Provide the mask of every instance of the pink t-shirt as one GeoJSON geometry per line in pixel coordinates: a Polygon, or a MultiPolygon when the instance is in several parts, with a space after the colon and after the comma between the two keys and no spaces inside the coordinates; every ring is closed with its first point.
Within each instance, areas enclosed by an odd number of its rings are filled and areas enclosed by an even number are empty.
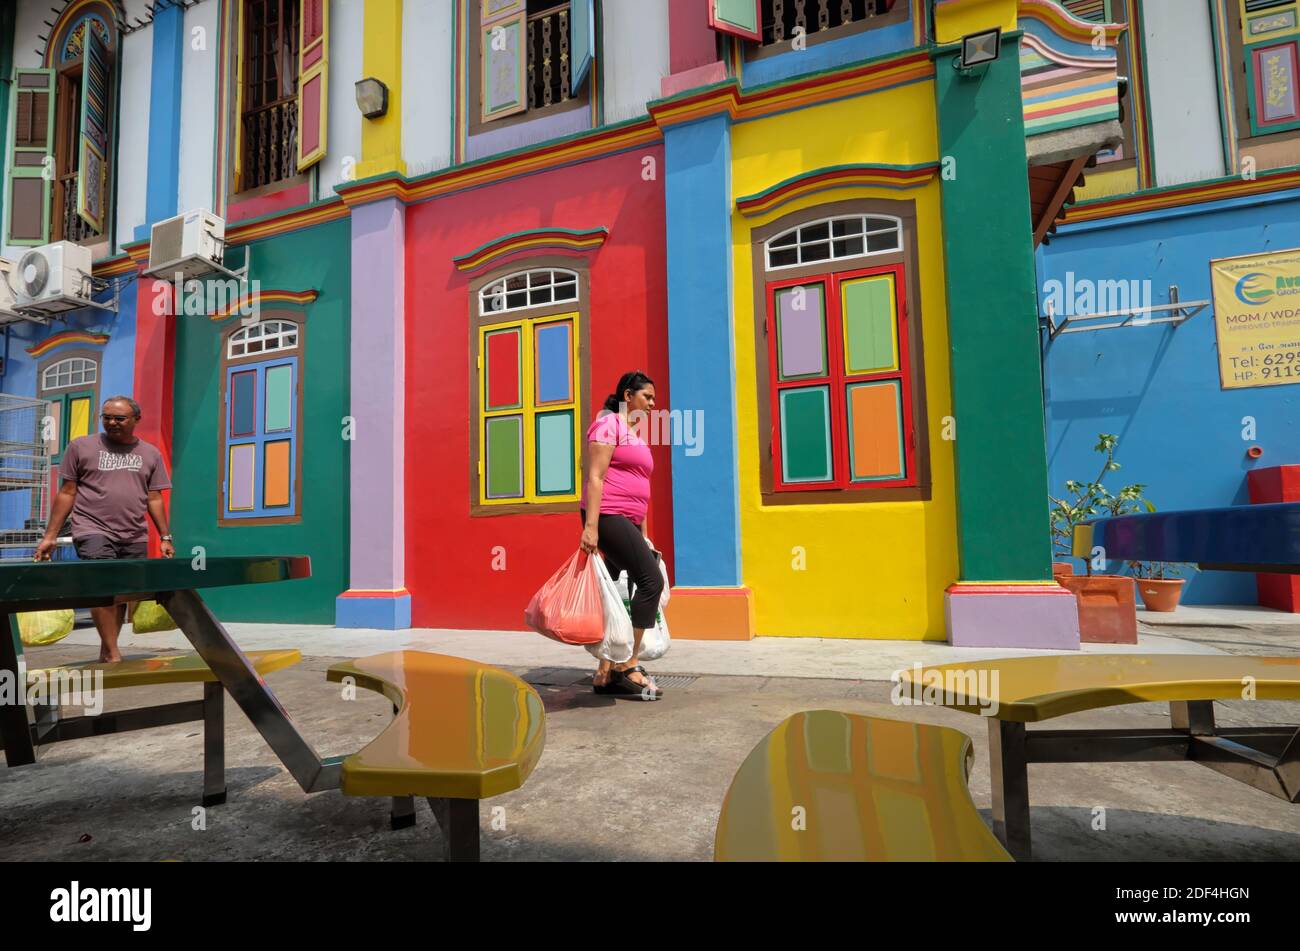
{"type": "MultiPolygon", "coordinates": [[[[603,411],[591,424],[587,432],[587,442],[616,446],[604,479],[600,510],[601,515],[623,515],[639,526],[645,520],[650,496],[650,478],[654,465],[650,448],[628,425],[620,414],[603,411]]],[[[582,491],[582,507],[586,509],[586,482],[584,479],[582,491]]]]}

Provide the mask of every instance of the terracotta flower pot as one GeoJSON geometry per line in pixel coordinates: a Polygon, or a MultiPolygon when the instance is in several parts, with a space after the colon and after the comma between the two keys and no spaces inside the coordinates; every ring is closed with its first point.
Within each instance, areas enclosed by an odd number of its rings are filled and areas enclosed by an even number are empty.
{"type": "Polygon", "coordinates": [[[1135,579],[1138,591],[1147,610],[1157,612],[1172,612],[1177,609],[1185,579],[1135,579]]]}
{"type": "Polygon", "coordinates": [[[1081,642],[1090,643],[1110,643],[1137,644],[1137,638],[1135,589],[1132,578],[1125,576],[1097,575],[1067,575],[1057,577],[1057,582],[1075,594],[1077,600],[1081,642]]]}
{"type": "Polygon", "coordinates": [[[1052,569],[1054,578],[1058,578],[1062,576],[1071,576],[1075,573],[1072,563],[1066,562],[1053,562],[1052,569]]]}

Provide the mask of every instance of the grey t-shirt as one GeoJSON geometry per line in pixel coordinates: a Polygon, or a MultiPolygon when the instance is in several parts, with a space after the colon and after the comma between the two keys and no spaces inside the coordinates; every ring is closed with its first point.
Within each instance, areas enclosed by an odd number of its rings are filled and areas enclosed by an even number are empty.
{"type": "Polygon", "coordinates": [[[148,491],[170,488],[171,484],[161,454],[155,447],[140,439],[129,445],[115,443],[101,432],[73,439],[66,447],[60,468],[60,477],[77,483],[77,493],[71,517],[73,538],[80,539],[91,536],[102,536],[122,542],[146,542],[149,535],[146,522],[148,491]]]}

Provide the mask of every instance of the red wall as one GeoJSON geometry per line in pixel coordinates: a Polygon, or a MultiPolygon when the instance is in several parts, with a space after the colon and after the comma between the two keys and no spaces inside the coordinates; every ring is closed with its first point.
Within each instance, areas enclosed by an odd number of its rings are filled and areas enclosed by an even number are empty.
{"type": "MultiPolygon", "coordinates": [[[[505,234],[544,227],[610,230],[606,244],[583,256],[590,268],[590,354],[579,354],[592,396],[582,431],[625,371],[641,368],[655,380],[658,408],[669,409],[664,206],[662,180],[643,180],[643,158],[651,156],[660,175],[663,168],[662,149],[656,146],[533,175],[412,206],[407,209],[406,516],[408,525],[406,583],[413,596],[412,624],[421,627],[524,629],[523,612],[531,596],[577,547],[582,527],[577,514],[470,516],[470,281],[476,276],[457,272],[451,260],[505,234]],[[494,546],[505,548],[506,571],[493,571],[494,546]]],[[[653,447],[655,461],[649,531],[672,571],[670,446],[653,447]]],[[[516,258],[522,269],[529,258],[516,258]]]]}

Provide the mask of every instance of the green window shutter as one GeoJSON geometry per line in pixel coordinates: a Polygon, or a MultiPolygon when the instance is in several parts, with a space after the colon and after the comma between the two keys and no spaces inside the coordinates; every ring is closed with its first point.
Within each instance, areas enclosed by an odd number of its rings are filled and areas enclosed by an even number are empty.
{"type": "Polygon", "coordinates": [[[481,28],[481,119],[485,122],[524,112],[527,108],[527,74],[526,11],[481,28]]]}
{"type": "Polygon", "coordinates": [[[79,166],[77,188],[77,213],[97,233],[104,233],[107,221],[109,137],[108,133],[111,83],[106,46],[96,31],[88,27],[85,31],[79,140],[79,166]]]}
{"type": "Polygon", "coordinates": [[[570,34],[571,91],[574,96],[579,92],[590,71],[595,52],[595,17],[594,0],[572,0],[570,14],[570,34]]]}
{"type": "Polygon", "coordinates": [[[716,31],[755,41],[762,40],[762,7],[761,0],[709,0],[709,26],[716,31]]]}
{"type": "Polygon", "coordinates": [[[20,246],[38,246],[49,242],[51,193],[54,170],[53,161],[56,76],[54,69],[16,69],[14,78],[10,112],[11,116],[8,171],[4,197],[7,243],[20,246]]]}

